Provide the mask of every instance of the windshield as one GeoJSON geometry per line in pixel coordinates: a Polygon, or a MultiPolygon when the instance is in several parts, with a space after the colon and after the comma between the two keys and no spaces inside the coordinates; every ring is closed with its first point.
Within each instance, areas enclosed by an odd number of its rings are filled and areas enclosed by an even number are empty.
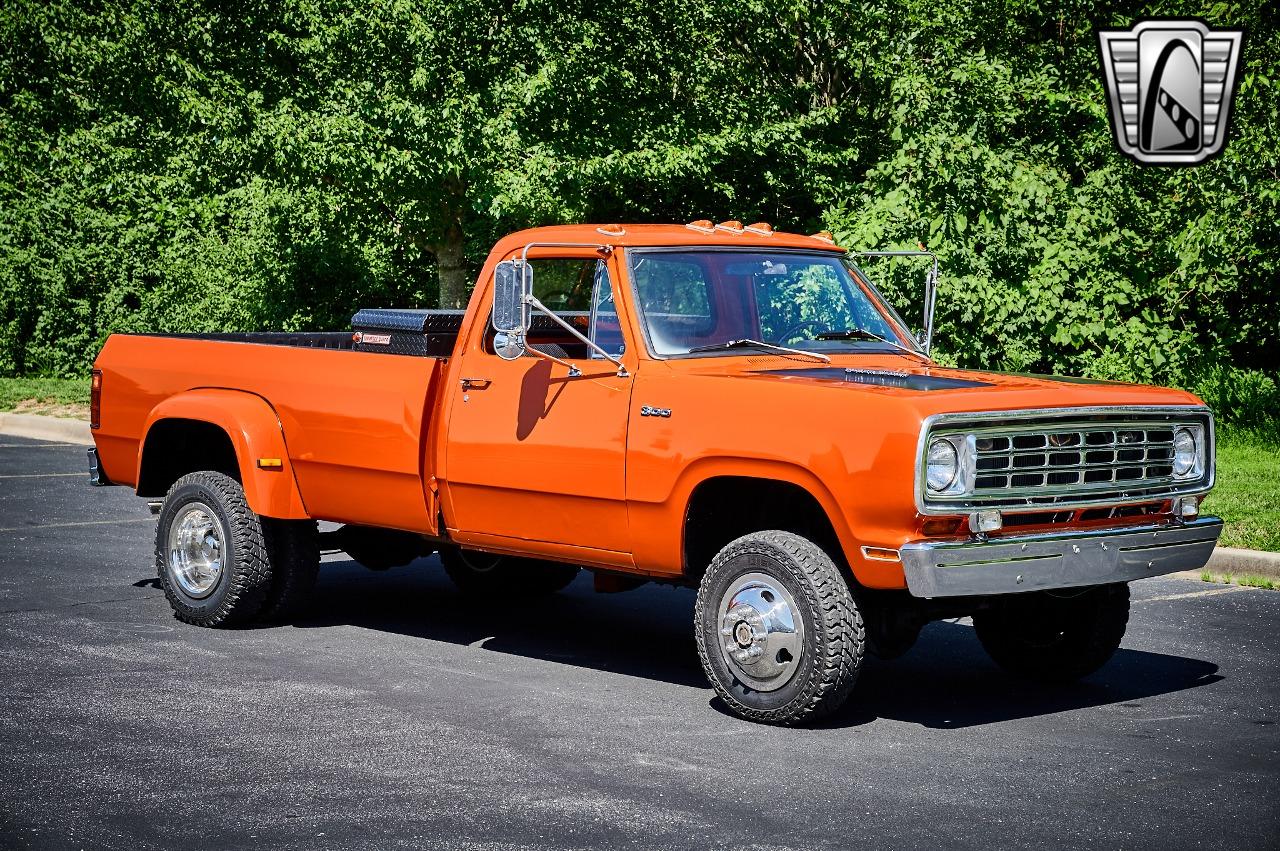
{"type": "Polygon", "coordinates": [[[914,341],[871,285],[837,255],[806,252],[696,249],[679,251],[634,249],[629,252],[631,276],[648,340],[655,356],[673,356],[750,348],[752,341],[816,352],[894,351],[896,346],[917,350],[914,341]]]}

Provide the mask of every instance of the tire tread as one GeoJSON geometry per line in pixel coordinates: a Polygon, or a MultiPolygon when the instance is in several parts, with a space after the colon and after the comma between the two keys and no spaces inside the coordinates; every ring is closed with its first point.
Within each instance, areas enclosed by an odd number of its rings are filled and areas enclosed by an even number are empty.
{"type": "Polygon", "coordinates": [[[832,558],[816,544],[794,533],[772,530],[749,534],[730,543],[714,558],[704,577],[697,598],[694,617],[699,655],[706,675],[723,700],[740,716],[763,723],[794,725],[817,720],[840,708],[854,687],[866,652],[866,627],[848,585],[832,558]],[[771,548],[784,554],[789,564],[782,562],[793,574],[792,578],[812,589],[814,598],[804,595],[796,604],[809,606],[810,622],[825,627],[825,653],[819,664],[810,667],[807,681],[797,699],[778,709],[763,710],[744,704],[720,684],[708,656],[709,651],[702,626],[707,607],[719,604],[708,599],[705,589],[737,556],[750,552],[760,552],[762,548],[771,548]]]}
{"type": "Polygon", "coordinates": [[[226,532],[231,540],[234,565],[224,565],[224,569],[231,568],[227,581],[231,583],[216,608],[209,611],[198,611],[186,605],[170,584],[166,563],[167,552],[166,529],[163,523],[157,527],[155,556],[158,577],[178,620],[195,625],[212,627],[241,625],[252,621],[260,612],[267,598],[272,578],[271,559],[260,519],[248,506],[241,484],[225,474],[209,471],[199,471],[182,476],[172,486],[166,496],[162,517],[168,510],[170,499],[182,488],[193,485],[205,488],[215,495],[227,526],[226,532]]]}

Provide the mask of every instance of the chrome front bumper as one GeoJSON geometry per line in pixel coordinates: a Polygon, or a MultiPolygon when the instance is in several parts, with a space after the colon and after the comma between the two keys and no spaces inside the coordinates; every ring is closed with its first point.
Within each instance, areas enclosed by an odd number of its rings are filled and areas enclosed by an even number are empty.
{"type": "Polygon", "coordinates": [[[984,541],[947,541],[910,543],[899,550],[911,595],[925,598],[1001,594],[1122,582],[1179,571],[1199,569],[1208,561],[1223,527],[1217,517],[1203,517],[1186,523],[1002,537],[984,541]]]}

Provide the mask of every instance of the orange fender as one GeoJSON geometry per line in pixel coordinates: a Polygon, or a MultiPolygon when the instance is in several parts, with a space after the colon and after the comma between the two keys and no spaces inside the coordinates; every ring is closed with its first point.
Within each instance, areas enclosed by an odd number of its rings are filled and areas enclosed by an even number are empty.
{"type": "Polygon", "coordinates": [[[167,398],[152,409],[143,430],[144,438],[138,451],[136,482],[141,480],[143,455],[152,427],[160,421],[178,419],[205,422],[221,428],[229,437],[235,452],[248,507],[259,515],[283,519],[305,519],[309,517],[299,491],[288,453],[282,427],[275,411],[263,398],[248,392],[220,389],[193,389],[167,398]],[[259,467],[259,459],[278,459],[281,466],[259,467]]]}

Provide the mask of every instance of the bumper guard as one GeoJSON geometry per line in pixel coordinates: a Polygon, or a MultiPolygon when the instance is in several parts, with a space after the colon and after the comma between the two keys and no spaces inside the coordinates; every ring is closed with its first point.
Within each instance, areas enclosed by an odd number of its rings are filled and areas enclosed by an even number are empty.
{"type": "Polygon", "coordinates": [[[102,468],[98,455],[96,447],[92,447],[87,450],[89,470],[89,480],[92,485],[99,486],[109,486],[113,483],[106,476],[102,468]]]}

